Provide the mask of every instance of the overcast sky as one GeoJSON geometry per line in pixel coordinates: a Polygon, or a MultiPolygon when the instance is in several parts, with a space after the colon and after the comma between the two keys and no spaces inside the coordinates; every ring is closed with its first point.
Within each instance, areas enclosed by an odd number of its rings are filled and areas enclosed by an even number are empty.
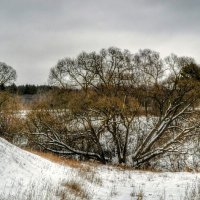
{"type": "Polygon", "coordinates": [[[178,55],[182,55],[194,57],[199,64],[200,62],[200,0],[110,0],[0,0],[0,61],[5,62],[17,70],[18,77],[17,84],[43,84],[47,83],[49,69],[56,64],[59,59],[70,56],[73,57],[77,55],[82,51],[98,51],[102,48],[106,48],[110,46],[115,46],[124,49],[129,49],[133,54],[140,49],[148,48],[160,52],[163,57],[173,52],[178,55]]]}

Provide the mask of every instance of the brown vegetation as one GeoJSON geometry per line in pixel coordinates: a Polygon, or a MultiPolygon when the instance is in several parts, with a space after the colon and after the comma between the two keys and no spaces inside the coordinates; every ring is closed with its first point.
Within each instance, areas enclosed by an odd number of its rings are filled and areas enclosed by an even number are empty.
{"type": "Polygon", "coordinates": [[[27,149],[27,147],[25,150],[37,155],[41,157],[51,161],[55,163],[62,164],[60,165],[64,165],[74,168],[82,168],[82,163],[80,161],[72,159],[68,159],[57,155],[50,152],[45,152],[31,149],[27,149]]]}
{"type": "Polygon", "coordinates": [[[112,162],[112,159],[117,157],[119,163],[124,163],[131,162],[134,167],[148,167],[151,160],[158,159],[167,153],[181,152],[181,145],[190,138],[195,137],[199,129],[199,124],[198,119],[199,113],[193,108],[199,100],[199,86],[200,69],[193,59],[185,57],[179,57],[172,55],[163,60],[160,57],[158,53],[150,50],[141,50],[137,53],[133,55],[128,51],[122,51],[116,48],[110,48],[106,50],[104,49],[98,53],[82,53],[75,59],[67,58],[59,61],[57,65],[51,69],[50,75],[50,79],[52,83],[60,85],[63,89],[55,92],[49,96],[37,105],[29,116],[27,125],[30,133],[30,138],[44,149],[61,155],[70,156],[78,155],[82,159],[92,159],[97,160],[103,163],[112,162]],[[141,113],[145,113],[146,118],[151,117],[152,123],[151,128],[141,133],[138,132],[137,124],[142,123],[140,117],[141,113]],[[199,74],[194,76],[193,72],[190,68],[195,69],[199,74]]]}

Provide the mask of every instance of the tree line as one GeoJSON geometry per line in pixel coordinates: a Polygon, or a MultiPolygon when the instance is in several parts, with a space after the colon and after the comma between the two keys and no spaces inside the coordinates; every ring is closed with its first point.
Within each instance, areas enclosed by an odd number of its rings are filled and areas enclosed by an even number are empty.
{"type": "Polygon", "coordinates": [[[0,90],[2,91],[6,91],[12,94],[19,95],[33,95],[40,94],[46,92],[47,92],[54,89],[58,89],[57,87],[48,85],[39,85],[29,84],[21,85],[17,85],[14,83],[10,84],[12,85],[7,85],[1,84],[0,86],[0,90]]]}

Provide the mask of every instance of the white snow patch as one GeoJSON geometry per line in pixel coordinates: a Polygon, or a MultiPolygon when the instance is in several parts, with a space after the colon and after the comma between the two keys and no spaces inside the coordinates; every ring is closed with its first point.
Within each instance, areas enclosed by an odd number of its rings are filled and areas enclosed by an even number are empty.
{"type": "MultiPolygon", "coordinates": [[[[188,173],[184,172],[178,173],[161,173],[145,172],[129,170],[123,170],[118,168],[102,165],[88,165],[92,170],[80,172],[80,169],[72,168],[65,166],[58,165],[40,157],[23,150],[11,144],[5,140],[0,138],[0,199],[13,199],[17,196],[23,199],[28,199],[27,196],[30,191],[32,192],[32,199],[37,200],[49,200],[60,199],[60,196],[57,194],[56,190],[63,187],[62,184],[72,181],[79,183],[89,196],[89,199],[100,200],[122,200],[137,199],[137,196],[140,191],[143,195],[143,199],[152,200],[158,200],[162,197],[167,200],[178,200],[183,199],[186,190],[190,190],[196,183],[200,181],[200,173],[188,173]]],[[[70,193],[70,190],[66,192],[70,193]]]]}

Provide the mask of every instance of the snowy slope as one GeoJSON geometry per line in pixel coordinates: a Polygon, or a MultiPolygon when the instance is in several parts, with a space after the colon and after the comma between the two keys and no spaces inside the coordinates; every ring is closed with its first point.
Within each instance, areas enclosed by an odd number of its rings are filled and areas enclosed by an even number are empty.
{"type": "Polygon", "coordinates": [[[196,173],[159,173],[124,170],[117,168],[92,164],[89,165],[85,164],[79,168],[71,168],[66,166],[62,166],[53,163],[40,157],[20,149],[17,147],[0,138],[0,200],[24,200],[29,199],[40,200],[69,199],[67,200],[76,199],[113,200],[120,200],[137,199],[139,194],[143,195],[143,199],[152,200],[160,200],[161,198],[168,200],[179,200],[184,199],[185,193],[190,191],[200,179],[200,174],[196,173]],[[78,183],[87,195],[75,194],[73,190],[65,186],[66,183],[78,183]],[[65,192],[64,199],[61,192],[61,191],[65,192]]]}
{"type": "MultiPolygon", "coordinates": [[[[49,183],[53,184],[52,186],[54,189],[58,183],[62,180],[64,175],[67,171],[67,169],[50,162],[50,161],[43,159],[36,155],[30,153],[26,151],[22,150],[15,146],[9,143],[5,140],[0,138],[0,199],[8,198],[8,194],[10,199],[14,199],[14,197],[19,196],[19,193],[23,194],[29,192],[25,190],[33,189],[38,192],[37,197],[39,199],[44,197],[48,191],[51,185],[49,183]],[[49,187],[44,188],[45,185],[49,187]]],[[[23,195],[22,198],[23,200],[23,195]]]]}

